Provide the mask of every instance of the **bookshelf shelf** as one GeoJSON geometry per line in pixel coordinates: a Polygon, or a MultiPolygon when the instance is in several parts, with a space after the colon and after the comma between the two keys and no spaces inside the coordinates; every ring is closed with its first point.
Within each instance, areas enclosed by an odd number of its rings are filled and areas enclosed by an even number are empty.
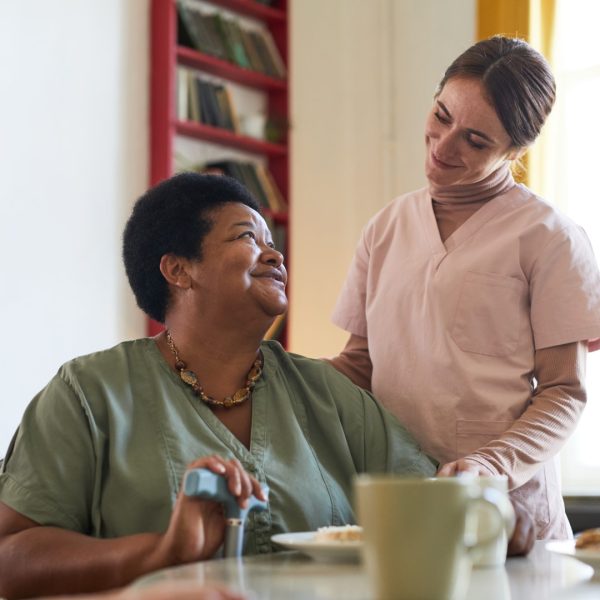
{"type": "Polygon", "coordinates": [[[278,79],[247,69],[242,68],[229,62],[210,55],[204,54],[192,49],[178,45],[177,50],[177,62],[182,65],[203,71],[211,74],[216,75],[246,86],[265,91],[287,91],[288,86],[287,81],[278,79]]]}
{"type": "Polygon", "coordinates": [[[185,121],[176,121],[175,128],[177,133],[186,136],[197,139],[224,145],[229,147],[270,156],[286,156],[288,151],[287,146],[283,145],[275,144],[250,137],[236,134],[228,130],[195,122],[185,121]]]}
{"type": "Polygon", "coordinates": [[[284,23],[287,19],[287,14],[285,10],[265,6],[253,0],[205,0],[211,4],[222,7],[243,15],[257,18],[269,23],[284,23]]]}
{"type": "MultiPolygon", "coordinates": [[[[263,213],[272,228],[275,242],[285,254],[289,277],[291,279],[287,240],[291,223],[289,211],[289,147],[286,133],[283,129],[289,121],[289,79],[286,74],[288,47],[288,4],[290,0],[275,0],[273,8],[255,0],[185,0],[178,14],[178,0],[151,0],[150,89],[150,185],[154,185],[171,176],[177,167],[175,156],[180,164],[199,164],[207,168],[217,164],[232,165],[240,172],[230,171],[238,180],[241,173],[255,172],[253,188],[248,180],[244,181],[263,206],[263,213]],[[267,58],[256,48],[251,60],[244,62],[231,52],[230,43],[226,54],[214,50],[214,33],[200,27],[201,23],[194,20],[191,25],[197,24],[197,30],[190,30],[190,21],[184,8],[188,3],[193,10],[221,21],[228,27],[246,28],[244,43],[257,32],[268,42],[267,58]],[[243,116],[259,109],[273,127],[280,129],[283,141],[275,143],[238,133],[245,128],[222,122],[222,95],[231,99],[233,111],[243,116]],[[216,120],[199,101],[205,102],[207,88],[213,107],[215,95],[219,93],[216,120]],[[203,94],[194,101],[191,83],[203,94]],[[247,153],[248,158],[232,160],[238,151],[247,153]],[[239,16],[252,18],[252,22],[245,20],[239,16]],[[179,100],[189,98],[183,104],[184,110],[179,100]],[[202,75],[217,76],[216,80],[202,75]],[[243,87],[228,86],[229,82],[243,87]],[[192,145],[185,140],[195,140],[192,145]]],[[[287,344],[287,330],[284,320],[279,319],[274,330],[283,346],[287,344]]],[[[149,320],[148,333],[153,336],[162,329],[159,323],[149,320]]],[[[198,17],[202,23],[206,20],[202,15],[198,17]]]]}

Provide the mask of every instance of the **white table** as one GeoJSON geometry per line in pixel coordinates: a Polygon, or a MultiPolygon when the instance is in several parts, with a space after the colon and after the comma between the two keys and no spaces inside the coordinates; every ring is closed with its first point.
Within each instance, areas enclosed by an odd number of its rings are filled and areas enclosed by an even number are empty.
{"type": "MultiPolygon", "coordinates": [[[[203,583],[214,582],[223,583],[239,591],[250,594],[257,599],[303,600],[307,599],[340,600],[369,600],[373,597],[365,571],[360,563],[331,563],[317,562],[296,552],[282,552],[274,554],[246,557],[239,559],[223,559],[191,564],[159,571],[140,579],[135,585],[142,586],[165,580],[192,579],[203,583]]],[[[466,600],[532,600],[563,599],[567,600],[600,599],[600,572],[593,578],[594,572],[592,568],[579,562],[572,558],[551,553],[545,549],[545,542],[538,542],[528,557],[509,559],[504,568],[474,569],[466,600]]]]}

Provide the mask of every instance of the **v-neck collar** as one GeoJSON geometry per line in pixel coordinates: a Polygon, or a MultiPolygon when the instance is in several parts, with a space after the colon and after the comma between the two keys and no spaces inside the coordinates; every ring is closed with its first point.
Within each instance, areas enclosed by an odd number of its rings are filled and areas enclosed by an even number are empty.
{"type": "Polygon", "coordinates": [[[165,370],[171,380],[177,386],[181,398],[188,402],[201,419],[208,425],[216,437],[221,440],[243,464],[259,466],[263,463],[266,447],[266,429],[268,407],[267,396],[263,391],[266,385],[266,379],[271,376],[273,358],[270,350],[265,343],[260,346],[264,361],[262,377],[256,382],[252,395],[250,448],[248,448],[218,419],[211,409],[197,398],[189,386],[184,383],[173,369],[168,365],[154,340],[148,339],[151,346],[150,350],[157,358],[161,369],[165,370]]]}
{"type": "Polygon", "coordinates": [[[482,226],[490,220],[506,207],[513,192],[519,186],[514,186],[511,190],[488,201],[474,213],[447,238],[445,242],[442,241],[433,208],[432,200],[427,189],[424,190],[422,208],[423,220],[431,246],[432,254],[445,256],[453,251],[480,230],[482,226]]]}

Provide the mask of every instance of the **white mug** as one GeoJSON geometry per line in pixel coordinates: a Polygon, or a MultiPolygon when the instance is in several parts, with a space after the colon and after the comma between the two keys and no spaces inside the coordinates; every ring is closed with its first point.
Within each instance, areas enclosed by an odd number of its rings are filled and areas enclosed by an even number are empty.
{"type": "MultiPolygon", "coordinates": [[[[500,536],[489,542],[478,547],[473,553],[473,567],[497,567],[505,565],[508,541],[514,532],[514,519],[507,523],[500,536]]],[[[494,529],[496,518],[494,509],[488,505],[480,504],[477,511],[478,520],[477,533],[479,539],[487,537],[494,529]]],[[[508,500],[508,477],[503,476],[482,476],[474,479],[480,490],[492,489],[502,493],[508,500]]]]}

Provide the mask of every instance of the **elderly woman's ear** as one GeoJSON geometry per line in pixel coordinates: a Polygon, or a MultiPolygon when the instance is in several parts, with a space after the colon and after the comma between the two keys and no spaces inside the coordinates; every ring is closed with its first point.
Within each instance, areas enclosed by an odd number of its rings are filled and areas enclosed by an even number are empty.
{"type": "Polygon", "coordinates": [[[160,264],[160,270],[164,278],[169,284],[182,289],[188,289],[191,285],[191,278],[189,272],[189,260],[172,254],[166,254],[161,257],[160,264]]]}

